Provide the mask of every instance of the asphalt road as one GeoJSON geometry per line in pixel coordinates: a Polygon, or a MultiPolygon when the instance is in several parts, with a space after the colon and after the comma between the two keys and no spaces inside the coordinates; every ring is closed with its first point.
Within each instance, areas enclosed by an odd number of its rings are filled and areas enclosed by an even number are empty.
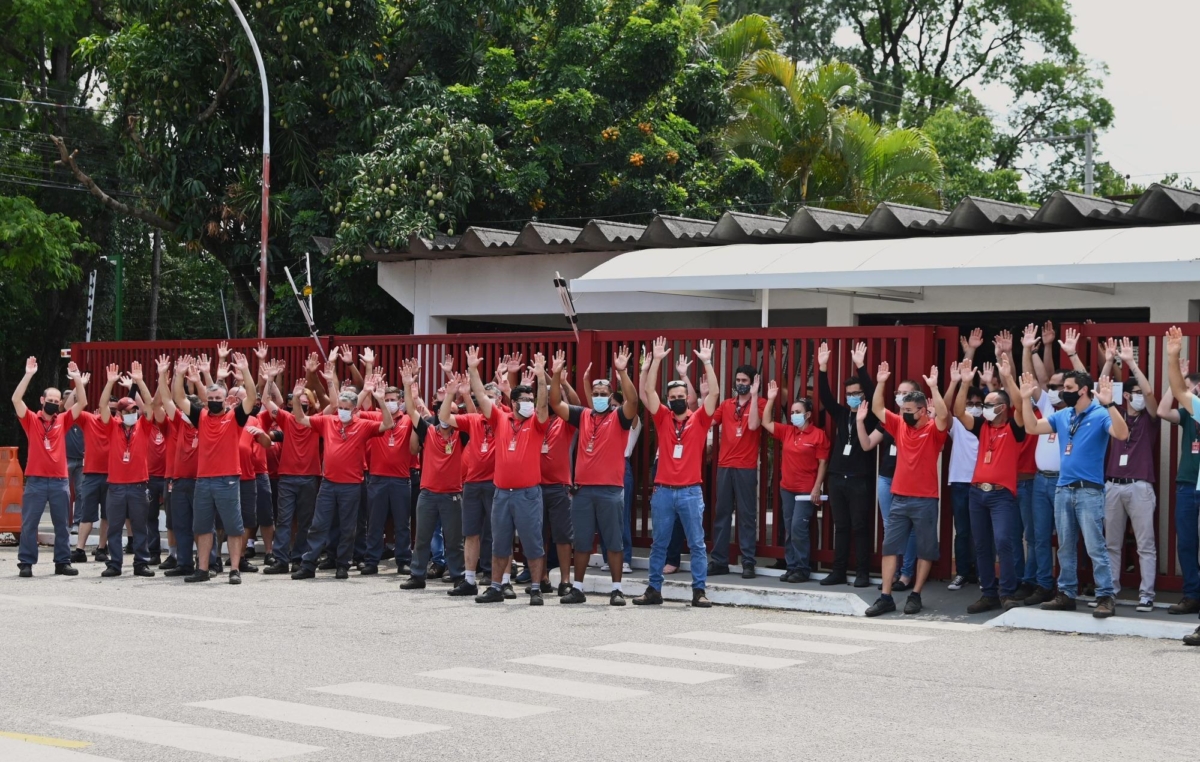
{"type": "Polygon", "coordinates": [[[309,582],[247,574],[241,588],[215,582],[191,586],[165,577],[100,579],[100,565],[82,564],[79,578],[53,577],[51,564],[39,564],[33,580],[16,578],[15,548],[0,548],[0,761],[19,762],[155,761],[223,759],[374,760],[820,760],[1023,760],[1192,759],[1200,652],[1171,641],[1067,635],[957,625],[960,629],[878,623],[750,608],[608,607],[607,596],[591,595],[585,605],[529,607],[526,598],[488,607],[445,596],[448,586],[434,581],[425,591],[401,592],[394,573],[336,582],[331,572],[309,582]]]}

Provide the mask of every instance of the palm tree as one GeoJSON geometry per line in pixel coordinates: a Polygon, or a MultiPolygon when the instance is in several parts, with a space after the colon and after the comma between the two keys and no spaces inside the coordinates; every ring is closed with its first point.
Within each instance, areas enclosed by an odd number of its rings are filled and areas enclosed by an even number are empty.
{"type": "Polygon", "coordinates": [[[883,127],[874,122],[865,113],[848,109],[838,118],[841,128],[836,144],[831,145],[816,169],[815,183],[818,193],[825,198],[825,206],[861,213],[868,213],[878,204],[886,201],[933,208],[942,208],[938,189],[944,177],[943,165],[932,142],[919,129],[883,127]]]}
{"type": "Polygon", "coordinates": [[[758,51],[773,50],[782,41],[782,35],[776,23],[768,17],[757,14],[747,14],[724,26],[718,25],[720,0],[685,0],[684,5],[696,7],[705,23],[697,43],[700,48],[701,57],[713,57],[731,75],[735,74],[745,60],[758,51]]]}
{"type": "Polygon", "coordinates": [[[723,141],[727,149],[742,157],[755,160],[772,176],[776,201],[806,203],[809,179],[817,162],[831,146],[838,144],[846,116],[853,112],[848,107],[857,101],[865,87],[856,68],[848,64],[834,61],[811,68],[804,67],[774,50],[760,50],[743,62],[739,72],[739,82],[730,92],[740,113],[724,132],[723,141]]]}

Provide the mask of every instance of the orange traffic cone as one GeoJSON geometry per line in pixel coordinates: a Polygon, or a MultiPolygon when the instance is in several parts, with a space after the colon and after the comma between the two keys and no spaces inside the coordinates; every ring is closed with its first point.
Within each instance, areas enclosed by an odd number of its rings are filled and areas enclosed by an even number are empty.
{"type": "Polygon", "coordinates": [[[0,451],[0,468],[3,468],[3,490],[0,494],[0,532],[19,533],[21,528],[21,513],[23,497],[23,473],[19,463],[17,447],[2,447],[0,451]]]}

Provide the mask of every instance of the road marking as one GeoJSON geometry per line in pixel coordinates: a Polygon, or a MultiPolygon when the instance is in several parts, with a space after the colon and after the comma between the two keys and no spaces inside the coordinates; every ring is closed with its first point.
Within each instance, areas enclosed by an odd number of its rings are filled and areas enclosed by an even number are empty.
{"type": "Polygon", "coordinates": [[[501,719],[517,719],[557,711],[554,707],[541,706],[448,693],[366,682],[356,682],[308,689],[325,693],[413,706],[417,706],[501,719]]]}
{"type": "Polygon", "coordinates": [[[593,647],[593,650],[681,660],[685,661],[764,669],[778,669],[803,664],[800,660],[751,655],[732,652],[709,650],[690,647],[633,642],[618,643],[593,647]]]}
{"type": "Polygon", "coordinates": [[[446,669],[420,673],[420,676],[523,690],[602,701],[618,701],[646,695],[645,691],[635,690],[589,682],[559,679],[521,673],[496,671],[464,667],[446,669]]]}
{"type": "Polygon", "coordinates": [[[574,671],[684,684],[699,684],[732,677],[731,674],[719,673],[672,667],[665,667],[600,659],[583,658],[557,654],[546,654],[534,656],[509,659],[510,662],[574,671]]]}
{"type": "Polygon", "coordinates": [[[63,748],[76,749],[85,748],[92,745],[90,742],[66,739],[11,732],[0,731],[0,737],[9,738],[19,741],[30,743],[63,748]]]}
{"type": "MultiPolygon", "coordinates": [[[[41,737],[12,733],[0,733],[0,758],[8,762],[118,762],[110,758],[70,750],[61,746],[46,744],[40,741],[23,739],[35,739],[41,737]]],[[[91,744],[83,743],[84,747],[91,744]]]]}
{"type": "Polygon", "coordinates": [[[155,718],[122,713],[111,713],[90,716],[54,723],[88,732],[190,751],[212,756],[224,757],[251,762],[274,759],[321,751],[320,747],[181,723],[155,718]]]}
{"type": "Polygon", "coordinates": [[[806,635],[837,637],[855,640],[907,644],[935,639],[930,636],[912,635],[873,631],[869,632],[839,627],[822,627],[774,623],[741,624],[742,628],[806,635]]]}
{"type": "Polygon", "coordinates": [[[965,632],[976,632],[984,629],[984,625],[957,622],[930,620],[855,617],[834,617],[824,616],[808,618],[810,621],[834,624],[878,625],[913,628],[965,632]]]}
{"type": "Polygon", "coordinates": [[[251,717],[383,738],[396,738],[449,729],[448,726],[419,722],[383,716],[250,696],[241,696],[193,703],[189,705],[251,717]]]}
{"type": "Polygon", "coordinates": [[[777,638],[704,631],[698,631],[672,635],[670,637],[716,643],[812,653],[838,655],[848,655],[870,650],[870,647],[854,646],[833,643],[817,642],[786,638],[777,638]]]}
{"type": "Polygon", "coordinates": [[[0,601],[5,601],[21,603],[27,605],[43,605],[145,616],[157,618],[175,619],[224,624],[251,624],[250,620],[241,620],[202,616],[198,615],[104,606],[77,602],[59,598],[42,598],[32,599],[22,596],[0,595],[0,601]]]}

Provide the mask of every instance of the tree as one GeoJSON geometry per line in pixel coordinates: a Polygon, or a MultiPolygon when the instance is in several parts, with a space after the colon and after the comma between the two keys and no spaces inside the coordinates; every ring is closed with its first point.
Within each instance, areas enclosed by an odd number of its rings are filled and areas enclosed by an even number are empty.
{"type": "Polygon", "coordinates": [[[1000,139],[993,123],[986,115],[951,106],[947,106],[933,113],[925,122],[921,129],[935,146],[944,168],[943,195],[947,207],[954,206],[966,195],[1025,204],[1031,201],[1021,187],[1022,174],[1015,169],[996,166],[996,158],[1000,139]]]}

